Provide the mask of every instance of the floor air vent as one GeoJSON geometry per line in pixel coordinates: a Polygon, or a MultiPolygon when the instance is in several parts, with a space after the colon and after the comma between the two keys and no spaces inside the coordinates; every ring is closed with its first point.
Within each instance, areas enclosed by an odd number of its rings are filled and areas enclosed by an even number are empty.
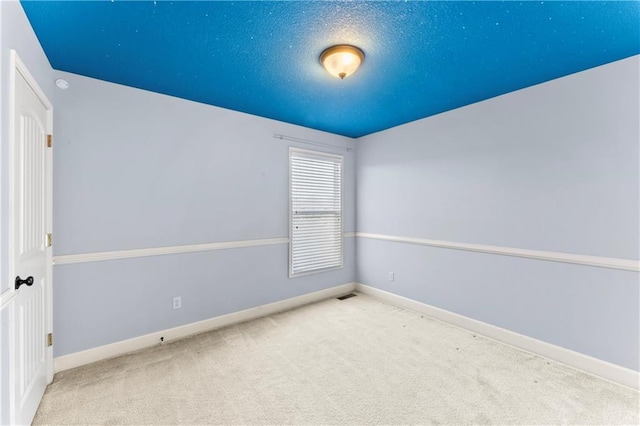
{"type": "Polygon", "coordinates": [[[339,297],[336,298],[339,300],[344,300],[349,298],[356,297],[356,294],[352,293],[339,297]]]}

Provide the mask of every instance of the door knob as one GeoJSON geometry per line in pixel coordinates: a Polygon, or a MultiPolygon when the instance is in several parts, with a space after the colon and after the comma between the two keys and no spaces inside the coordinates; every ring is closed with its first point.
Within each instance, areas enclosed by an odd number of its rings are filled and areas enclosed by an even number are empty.
{"type": "Polygon", "coordinates": [[[30,276],[23,280],[18,276],[16,276],[15,283],[15,290],[18,290],[21,285],[26,284],[27,286],[31,286],[33,284],[34,280],[32,276],[30,276]]]}

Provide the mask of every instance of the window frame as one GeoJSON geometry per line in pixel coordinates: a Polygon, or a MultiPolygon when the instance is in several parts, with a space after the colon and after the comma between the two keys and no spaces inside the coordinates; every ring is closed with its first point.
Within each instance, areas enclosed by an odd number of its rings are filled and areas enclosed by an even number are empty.
{"type": "Polygon", "coordinates": [[[289,151],[288,189],[289,201],[288,207],[289,213],[289,254],[288,275],[290,279],[320,273],[341,269],[344,267],[344,156],[340,154],[328,153],[328,152],[312,150],[290,146],[289,151]],[[340,212],[339,216],[340,220],[340,264],[336,266],[332,266],[303,272],[293,273],[293,200],[292,191],[293,175],[292,160],[296,153],[312,158],[316,158],[323,160],[335,161],[340,163],[340,212]]]}

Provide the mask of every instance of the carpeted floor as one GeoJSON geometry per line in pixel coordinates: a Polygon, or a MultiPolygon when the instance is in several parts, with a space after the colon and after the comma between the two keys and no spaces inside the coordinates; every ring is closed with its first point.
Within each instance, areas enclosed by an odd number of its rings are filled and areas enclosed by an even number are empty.
{"type": "Polygon", "coordinates": [[[360,295],[343,301],[333,299],[60,373],[47,390],[33,424],[432,424],[639,424],[639,392],[626,388],[469,332],[360,295]]]}

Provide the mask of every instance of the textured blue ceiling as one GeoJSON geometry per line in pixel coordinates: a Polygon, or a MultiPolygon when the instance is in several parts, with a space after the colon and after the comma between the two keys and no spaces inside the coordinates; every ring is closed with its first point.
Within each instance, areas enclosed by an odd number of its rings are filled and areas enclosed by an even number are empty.
{"type": "Polygon", "coordinates": [[[497,2],[442,1],[430,2],[335,2],[95,1],[22,1],[23,6],[53,68],[352,137],[357,137],[640,53],[640,2],[549,1],[497,2]],[[329,75],[319,64],[319,54],[330,45],[345,43],[358,46],[367,54],[363,65],[354,75],[342,81],[329,75]]]}

